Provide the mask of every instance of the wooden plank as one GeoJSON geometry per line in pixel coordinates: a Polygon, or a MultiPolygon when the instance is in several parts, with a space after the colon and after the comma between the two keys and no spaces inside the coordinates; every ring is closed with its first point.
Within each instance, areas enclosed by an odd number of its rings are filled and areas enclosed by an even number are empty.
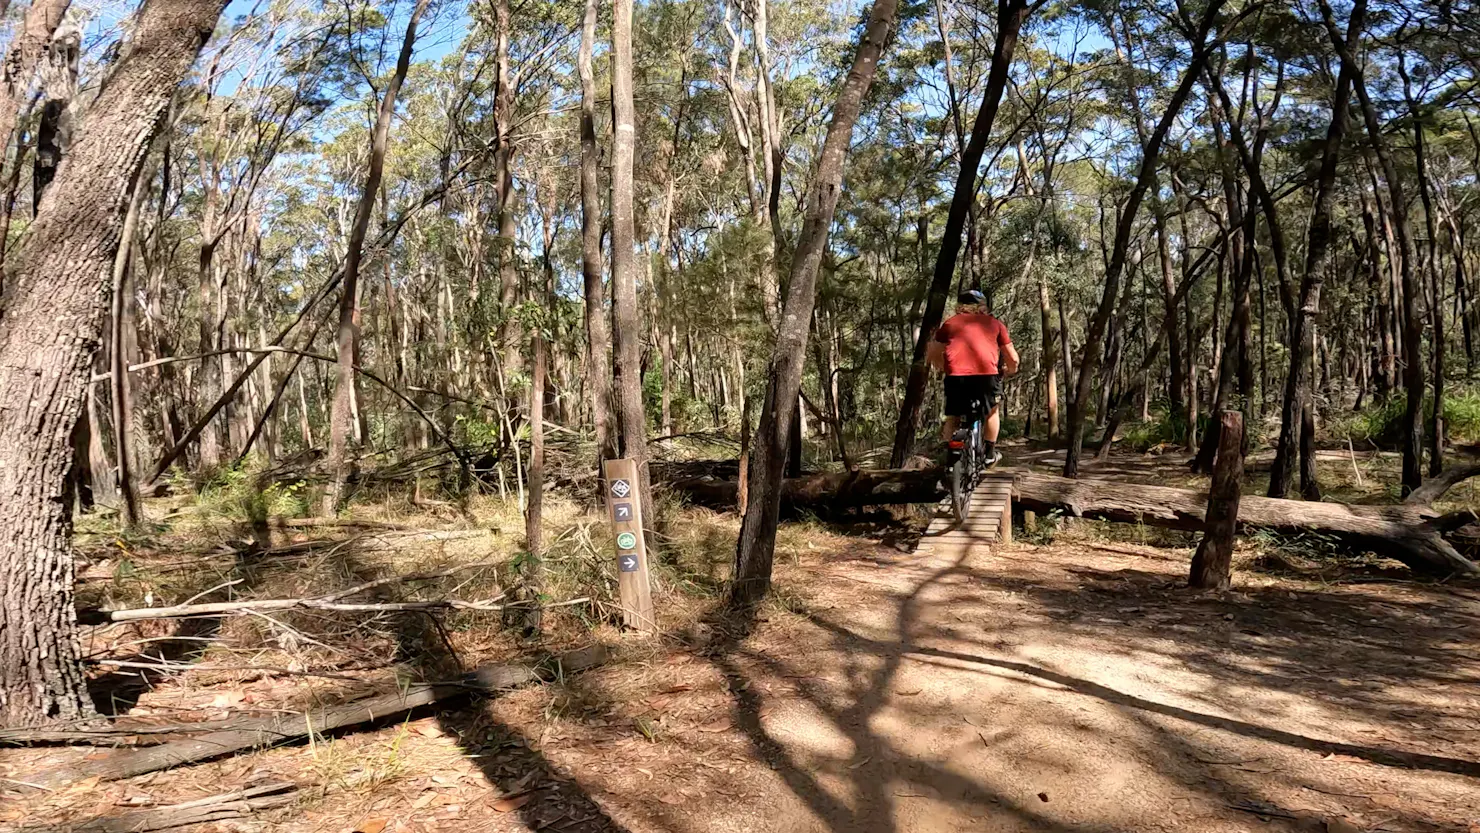
{"type": "Polygon", "coordinates": [[[1011,474],[987,474],[971,495],[969,512],[966,521],[957,526],[950,514],[949,503],[941,503],[918,548],[928,553],[934,549],[958,549],[990,545],[998,541],[1011,541],[1011,508],[1015,476],[1011,474]]]}

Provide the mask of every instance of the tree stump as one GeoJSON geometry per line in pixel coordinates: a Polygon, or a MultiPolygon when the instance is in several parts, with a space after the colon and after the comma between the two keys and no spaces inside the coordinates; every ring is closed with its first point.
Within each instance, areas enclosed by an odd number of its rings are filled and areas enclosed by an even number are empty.
{"type": "Polygon", "coordinates": [[[1220,434],[1207,506],[1204,534],[1192,561],[1189,582],[1190,587],[1223,590],[1230,586],[1232,553],[1239,511],[1243,465],[1242,445],[1244,428],[1242,413],[1236,410],[1223,410],[1220,415],[1220,434]]]}

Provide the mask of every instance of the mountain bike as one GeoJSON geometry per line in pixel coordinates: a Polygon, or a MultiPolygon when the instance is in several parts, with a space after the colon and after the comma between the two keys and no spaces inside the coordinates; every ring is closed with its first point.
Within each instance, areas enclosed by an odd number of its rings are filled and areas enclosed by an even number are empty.
{"type": "Polygon", "coordinates": [[[984,402],[977,399],[973,404],[969,423],[956,431],[948,443],[947,467],[949,471],[951,506],[953,517],[958,524],[964,522],[968,516],[971,495],[978,483],[982,472],[1000,460],[988,460],[985,444],[984,402]]]}

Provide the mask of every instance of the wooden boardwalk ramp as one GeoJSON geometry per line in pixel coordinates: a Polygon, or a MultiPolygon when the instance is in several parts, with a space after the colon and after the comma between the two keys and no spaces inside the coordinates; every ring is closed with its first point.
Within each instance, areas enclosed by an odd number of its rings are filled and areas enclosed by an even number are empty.
{"type": "Polygon", "coordinates": [[[921,539],[917,551],[924,552],[956,551],[973,547],[986,547],[999,542],[1010,543],[1012,534],[1012,500],[1015,478],[1014,473],[993,471],[984,474],[971,496],[969,512],[965,521],[958,525],[951,513],[949,498],[938,504],[934,518],[921,539]]]}

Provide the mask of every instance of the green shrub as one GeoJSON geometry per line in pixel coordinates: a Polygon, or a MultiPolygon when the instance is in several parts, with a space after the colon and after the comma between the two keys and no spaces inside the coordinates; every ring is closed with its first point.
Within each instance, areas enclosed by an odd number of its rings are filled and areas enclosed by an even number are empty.
{"type": "Polygon", "coordinates": [[[1152,420],[1127,424],[1120,433],[1120,444],[1128,450],[1144,451],[1163,444],[1182,444],[1187,436],[1185,415],[1171,415],[1163,411],[1157,411],[1152,420]]]}
{"type": "Polygon", "coordinates": [[[262,522],[271,517],[299,517],[308,514],[307,484],[301,480],[292,483],[272,482],[263,485],[258,473],[240,465],[233,465],[221,469],[203,486],[199,494],[199,504],[206,513],[235,520],[254,522],[262,522]]]}
{"type": "MultiPolygon", "coordinates": [[[[1401,447],[1404,417],[1406,410],[1406,393],[1398,392],[1385,402],[1371,406],[1331,425],[1331,434],[1337,438],[1349,440],[1355,444],[1367,444],[1386,449],[1401,447]]],[[[1467,442],[1480,441],[1480,390],[1465,389],[1446,394],[1443,411],[1447,436],[1450,441],[1467,442]]],[[[1424,419],[1426,423],[1432,416],[1432,399],[1425,398],[1424,419]]]]}

